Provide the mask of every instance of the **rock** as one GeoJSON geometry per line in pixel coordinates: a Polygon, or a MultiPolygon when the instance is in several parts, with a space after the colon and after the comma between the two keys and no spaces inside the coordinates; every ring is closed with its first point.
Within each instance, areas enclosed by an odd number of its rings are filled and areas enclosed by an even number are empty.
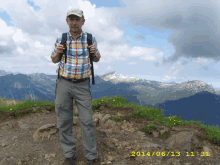
{"type": "Polygon", "coordinates": [[[41,137],[42,141],[44,137],[45,139],[47,136],[48,140],[49,140],[51,136],[52,135],[58,132],[58,128],[56,124],[49,124],[45,125],[41,127],[38,129],[37,130],[34,134],[33,136],[34,140],[35,141],[39,140],[41,137]]]}

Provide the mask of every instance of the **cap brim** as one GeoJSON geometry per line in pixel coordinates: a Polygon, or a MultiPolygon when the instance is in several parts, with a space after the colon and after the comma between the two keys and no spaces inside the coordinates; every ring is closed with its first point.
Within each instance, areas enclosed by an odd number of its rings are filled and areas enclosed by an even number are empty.
{"type": "Polygon", "coordinates": [[[76,14],[69,14],[67,17],[71,15],[75,15],[79,17],[82,17],[80,15],[76,14]]]}

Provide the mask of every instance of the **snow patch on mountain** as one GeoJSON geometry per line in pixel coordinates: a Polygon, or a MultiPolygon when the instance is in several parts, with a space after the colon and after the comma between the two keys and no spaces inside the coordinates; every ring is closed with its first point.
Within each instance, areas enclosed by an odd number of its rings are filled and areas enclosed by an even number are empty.
{"type": "MultiPolygon", "coordinates": [[[[116,83],[125,82],[134,82],[132,83],[139,82],[146,82],[150,84],[155,84],[155,81],[146,79],[143,79],[136,77],[129,76],[117,73],[118,72],[112,71],[114,72],[110,72],[100,76],[103,80],[108,81],[112,81],[116,83]]],[[[158,83],[162,85],[160,86],[167,85],[171,85],[176,84],[175,82],[172,82],[168,83],[158,83]]]]}

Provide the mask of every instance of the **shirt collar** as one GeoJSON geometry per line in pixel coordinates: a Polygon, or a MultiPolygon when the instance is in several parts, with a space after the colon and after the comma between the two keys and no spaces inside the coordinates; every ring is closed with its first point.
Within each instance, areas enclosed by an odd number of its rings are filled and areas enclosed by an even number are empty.
{"type": "MultiPolygon", "coordinates": [[[[76,38],[81,38],[83,33],[84,33],[83,29],[82,31],[78,37],[76,38]]],[[[71,33],[70,32],[69,30],[68,32],[69,36],[72,37],[71,33]]]]}

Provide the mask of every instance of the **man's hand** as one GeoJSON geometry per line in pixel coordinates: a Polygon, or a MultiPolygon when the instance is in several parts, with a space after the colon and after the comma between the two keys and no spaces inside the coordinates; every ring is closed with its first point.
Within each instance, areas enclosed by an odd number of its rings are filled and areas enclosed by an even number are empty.
{"type": "Polygon", "coordinates": [[[89,53],[94,53],[94,56],[100,58],[100,55],[97,55],[96,52],[96,47],[95,49],[94,45],[91,45],[86,48],[88,48],[92,51],[89,53]]]}
{"type": "Polygon", "coordinates": [[[59,44],[58,45],[56,48],[56,52],[59,53],[64,53],[63,50],[65,49],[63,45],[59,44]]]}
{"type": "Polygon", "coordinates": [[[96,47],[95,49],[94,45],[89,45],[91,46],[86,47],[90,49],[90,53],[94,53],[95,56],[96,52],[96,47]]]}

